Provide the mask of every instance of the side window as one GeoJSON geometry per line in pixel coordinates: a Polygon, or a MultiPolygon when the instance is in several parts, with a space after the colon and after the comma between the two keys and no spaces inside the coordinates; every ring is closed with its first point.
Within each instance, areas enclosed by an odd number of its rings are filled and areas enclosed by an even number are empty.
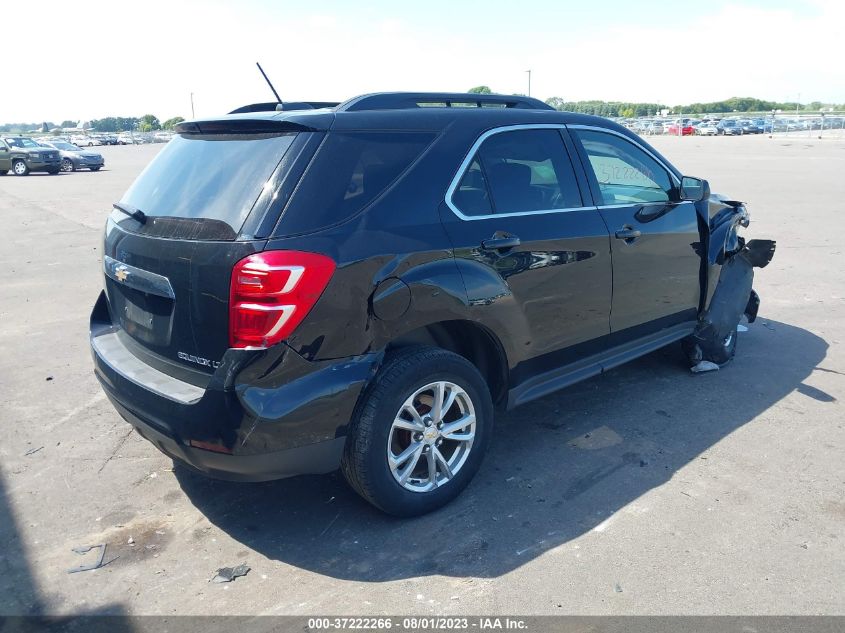
{"type": "Polygon", "coordinates": [[[496,133],[483,142],[452,196],[452,203],[467,216],[529,212],[582,207],[582,201],[571,162],[559,132],[554,129],[531,129],[496,133]]]}
{"type": "Polygon", "coordinates": [[[329,133],[314,158],[281,220],[282,229],[289,234],[311,231],[346,220],[359,212],[400,178],[412,163],[419,157],[435,138],[434,133],[427,132],[383,131],[343,131],[329,133]]]}
{"type": "Polygon", "coordinates": [[[492,214],[492,207],[490,203],[489,188],[483,171],[477,157],[472,162],[461,180],[458,187],[453,194],[452,201],[465,215],[487,215],[492,214]]]}
{"type": "Polygon", "coordinates": [[[615,204],[665,202],[669,201],[673,186],[669,173],[654,159],[631,142],[612,134],[588,130],[573,130],[584,147],[596,177],[605,205],[615,204]]]}

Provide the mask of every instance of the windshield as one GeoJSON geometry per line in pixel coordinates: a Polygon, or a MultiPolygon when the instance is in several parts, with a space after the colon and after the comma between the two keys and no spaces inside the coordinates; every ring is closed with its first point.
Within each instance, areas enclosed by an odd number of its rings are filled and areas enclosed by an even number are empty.
{"type": "Polygon", "coordinates": [[[54,142],[50,144],[57,149],[61,150],[72,151],[82,151],[78,147],[72,144],[64,142],[54,142]]]}
{"type": "Polygon", "coordinates": [[[12,147],[25,148],[40,148],[39,144],[33,140],[28,138],[6,138],[5,140],[8,145],[12,147]]]}
{"type": "Polygon", "coordinates": [[[268,180],[295,138],[295,134],[176,135],[146,168],[120,200],[122,204],[140,210],[149,217],[214,220],[229,225],[232,240],[240,229],[268,180]]]}

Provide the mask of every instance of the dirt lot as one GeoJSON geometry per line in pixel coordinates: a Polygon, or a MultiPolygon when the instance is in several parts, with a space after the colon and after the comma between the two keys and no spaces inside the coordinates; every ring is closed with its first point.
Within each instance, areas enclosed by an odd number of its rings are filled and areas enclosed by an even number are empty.
{"type": "Polygon", "coordinates": [[[774,263],[756,275],[762,317],[740,336],[737,361],[716,373],[692,376],[675,346],[498,417],[493,447],[475,481],[457,502],[432,515],[408,522],[387,518],[358,499],[337,475],[251,485],[213,482],[180,471],[124,423],[106,401],[92,373],[87,340],[88,313],[101,287],[101,232],[108,210],[160,146],[103,148],[107,168],[101,172],[0,178],[0,434],[0,614],[29,613],[231,614],[500,613],[543,614],[845,614],[845,415],[845,261],[840,230],[845,230],[845,141],[738,138],[655,138],[652,142],[686,173],[709,178],[714,190],[749,202],[753,222],[745,234],[779,240],[774,263]],[[71,548],[107,542],[107,567],[70,576],[65,570],[88,560],[71,548]],[[231,584],[209,584],[215,569],[242,562],[253,570],[231,584]]]}

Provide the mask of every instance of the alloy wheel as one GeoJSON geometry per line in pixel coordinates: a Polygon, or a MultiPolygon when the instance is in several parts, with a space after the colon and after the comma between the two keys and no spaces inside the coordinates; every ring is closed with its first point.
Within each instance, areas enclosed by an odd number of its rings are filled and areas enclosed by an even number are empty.
{"type": "Polygon", "coordinates": [[[405,489],[414,492],[428,492],[445,484],[455,477],[466,462],[474,442],[476,421],[475,407],[468,393],[457,384],[445,380],[424,385],[406,400],[394,418],[388,438],[387,457],[390,470],[395,480],[405,489]]]}

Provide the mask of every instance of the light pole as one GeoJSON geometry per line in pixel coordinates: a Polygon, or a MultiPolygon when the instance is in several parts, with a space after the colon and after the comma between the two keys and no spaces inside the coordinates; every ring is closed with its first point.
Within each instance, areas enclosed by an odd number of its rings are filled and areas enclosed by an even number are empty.
{"type": "Polygon", "coordinates": [[[528,95],[530,98],[531,94],[531,75],[532,71],[531,70],[527,70],[528,80],[528,95]]]}
{"type": "Polygon", "coordinates": [[[191,92],[190,95],[191,107],[192,115],[192,119],[196,118],[195,117],[194,107],[193,92],[191,92]]]}

